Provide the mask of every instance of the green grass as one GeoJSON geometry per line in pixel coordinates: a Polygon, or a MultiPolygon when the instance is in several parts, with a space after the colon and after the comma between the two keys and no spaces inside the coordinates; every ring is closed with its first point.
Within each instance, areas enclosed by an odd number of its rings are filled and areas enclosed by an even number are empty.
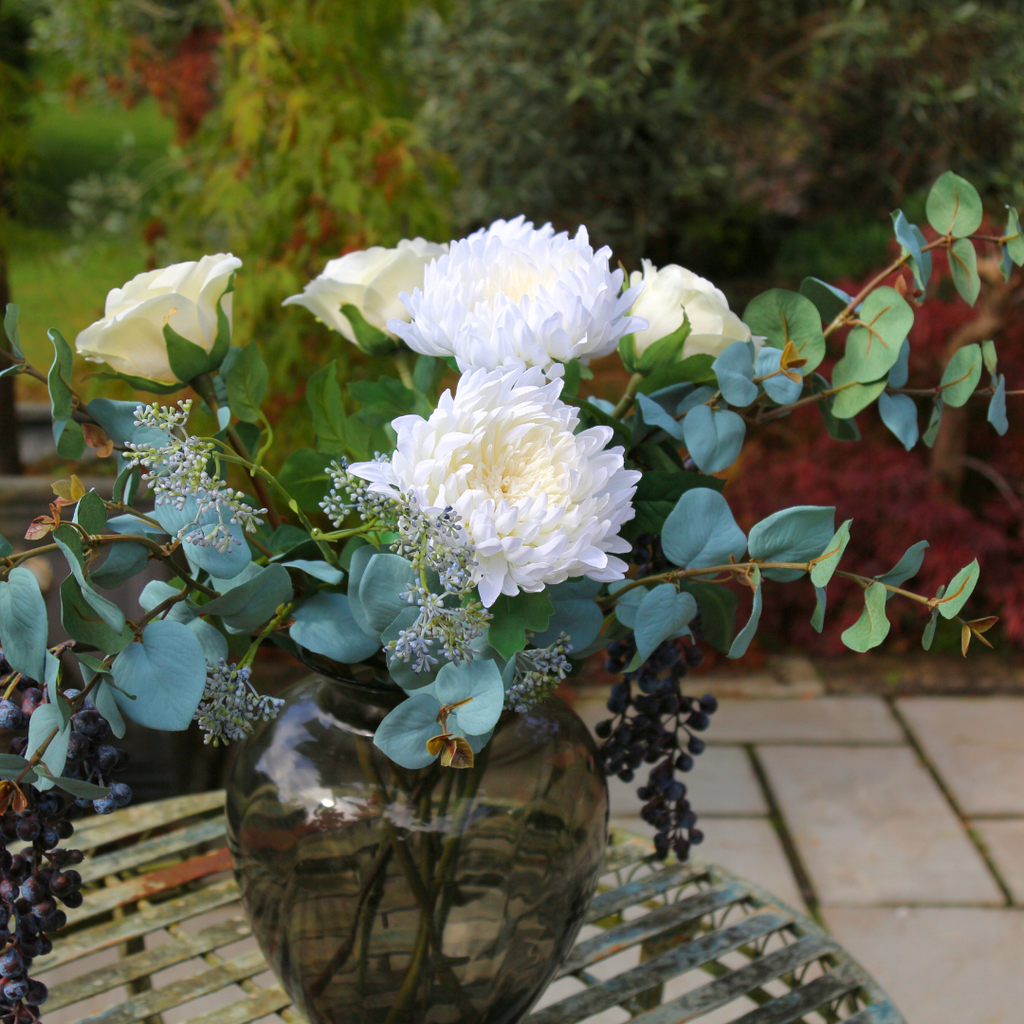
{"type": "MultiPolygon", "coordinates": [[[[72,237],[68,226],[67,189],[74,180],[96,173],[122,172],[142,176],[167,157],[172,138],[172,125],[161,117],[154,101],[148,100],[128,111],[116,104],[84,99],[70,107],[61,92],[45,91],[30,130],[36,156],[23,188],[28,207],[6,233],[11,301],[21,306],[20,334],[27,359],[44,371],[52,361],[52,348],[45,331],[56,327],[73,347],[76,334],[103,315],[106,294],[145,269],[146,249],[137,232],[124,237],[97,232],[80,241],[72,237]]],[[[45,399],[43,385],[21,376],[18,390],[22,400],[45,399]]],[[[84,363],[75,369],[78,377],[96,367],[84,363]]]]}

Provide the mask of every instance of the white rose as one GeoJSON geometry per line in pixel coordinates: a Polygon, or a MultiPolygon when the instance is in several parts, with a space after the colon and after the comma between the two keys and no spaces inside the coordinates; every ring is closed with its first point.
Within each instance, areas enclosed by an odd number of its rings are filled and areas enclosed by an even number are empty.
{"type": "Polygon", "coordinates": [[[614,554],[631,551],[631,544],[618,534],[623,523],[634,517],[632,499],[641,473],[624,468],[623,447],[605,447],[614,435],[610,427],[596,426],[577,432],[579,412],[559,399],[562,381],[546,381],[539,366],[523,371],[477,369],[461,376],[454,396],[447,390],[428,419],[412,414],[393,420],[398,443],[390,461],[352,464],[351,472],[372,482],[373,491],[413,494],[423,509],[455,508],[474,547],[474,578],[483,604],[489,608],[501,593],[535,592],[578,575],[609,582],[623,578],[628,566],[614,554]]]}
{"type": "Polygon", "coordinates": [[[218,334],[218,304],[226,315],[230,331],[233,293],[226,291],[232,275],[243,262],[230,254],[217,254],[139,274],[121,288],[111,289],[106,300],[104,317],[81,332],[76,339],[76,350],[91,361],[106,362],[113,370],[157,382],[171,384],[178,380],[169,363],[163,329],[167,324],[179,335],[210,353],[218,334]]]}
{"type": "Polygon", "coordinates": [[[678,329],[683,322],[684,309],[692,329],[685,342],[681,359],[702,353],[717,357],[726,348],[737,341],[751,340],[751,330],[730,309],[725,295],[709,281],[680,266],[672,264],[658,269],[645,258],[642,272],[634,271],[630,278],[631,285],[644,284],[643,290],[630,312],[649,321],[649,328],[634,333],[637,355],[641,355],[650,345],[678,329]]]}
{"type": "Polygon", "coordinates": [[[351,342],[357,343],[356,335],[348,319],[341,311],[341,305],[353,304],[369,324],[388,333],[388,320],[393,319],[408,321],[409,316],[399,296],[422,286],[427,265],[448,251],[448,245],[429,242],[419,236],[413,240],[402,239],[395,248],[374,247],[350,253],[328,262],[323,272],[305,287],[302,294],[290,296],[282,304],[304,305],[316,316],[351,342]]]}

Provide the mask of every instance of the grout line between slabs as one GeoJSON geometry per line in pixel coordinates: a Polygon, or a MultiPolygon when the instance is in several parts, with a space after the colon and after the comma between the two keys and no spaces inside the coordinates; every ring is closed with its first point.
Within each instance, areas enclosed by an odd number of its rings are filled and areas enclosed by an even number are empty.
{"type": "Polygon", "coordinates": [[[1012,892],[991,855],[986,844],[967,816],[960,807],[952,792],[928,757],[923,746],[907,720],[897,706],[894,698],[886,697],[886,702],[894,719],[907,737],[907,741],[914,750],[919,761],[930,775],[951,809],[958,819],[968,838],[978,853],[1003,896],[1006,907],[1016,907],[1012,892]]]}
{"type": "Polygon", "coordinates": [[[756,776],[769,809],[769,820],[776,832],[793,876],[809,914],[818,924],[827,927],[821,914],[819,899],[808,872],[803,862],[757,751],[753,744],[746,744],[745,748],[752,768],[756,776]]]}

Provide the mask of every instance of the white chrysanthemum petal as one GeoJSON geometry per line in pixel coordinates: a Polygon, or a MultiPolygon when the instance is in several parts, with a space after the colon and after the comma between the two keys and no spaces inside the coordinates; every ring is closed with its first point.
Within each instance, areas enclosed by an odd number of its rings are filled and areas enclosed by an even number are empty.
{"type": "Polygon", "coordinates": [[[412,414],[392,421],[399,439],[391,461],[353,464],[350,471],[371,482],[371,490],[411,493],[424,509],[456,509],[476,550],[475,580],[483,603],[490,607],[500,594],[531,593],[580,575],[604,581],[622,579],[628,566],[612,554],[628,552],[631,545],[619,535],[620,526],[634,515],[631,501],[641,474],[624,468],[622,447],[604,448],[614,435],[609,427],[597,426],[577,433],[578,412],[560,400],[561,380],[547,381],[539,367],[524,370],[476,370],[463,376],[454,395],[446,391],[429,420],[412,414]]]}
{"type": "Polygon", "coordinates": [[[621,293],[623,271],[609,269],[610,250],[606,247],[594,253],[584,226],[571,239],[565,231],[556,235],[550,223],[537,230],[521,216],[512,221],[499,221],[451,245],[450,251],[426,269],[422,288],[401,296],[412,322],[390,320],[387,327],[418,353],[456,359],[461,370],[540,366],[544,371],[575,358],[585,363],[612,352],[623,335],[647,327],[646,321],[628,314],[644,285],[639,284],[621,293]]]}

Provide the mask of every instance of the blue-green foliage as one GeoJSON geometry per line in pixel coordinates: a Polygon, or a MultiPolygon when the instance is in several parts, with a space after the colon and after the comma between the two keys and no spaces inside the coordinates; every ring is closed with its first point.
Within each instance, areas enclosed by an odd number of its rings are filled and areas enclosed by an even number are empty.
{"type": "Polygon", "coordinates": [[[46,608],[37,580],[31,571],[23,567],[17,567],[11,570],[6,582],[0,583],[0,640],[5,658],[12,668],[29,678],[38,680],[43,679],[48,626],[46,608]]]}
{"type": "Polygon", "coordinates": [[[368,636],[358,625],[352,613],[349,596],[336,593],[324,592],[315,595],[301,604],[295,612],[294,621],[289,629],[289,635],[298,645],[308,650],[345,664],[354,664],[366,660],[380,649],[380,642],[368,636]]]}
{"type": "Polygon", "coordinates": [[[688,569],[728,564],[732,557],[739,558],[746,548],[746,537],[737,525],[725,499],[719,492],[706,488],[697,488],[684,492],[665,522],[662,534],[662,547],[665,554],[675,565],[688,569]]]}
{"type": "Polygon", "coordinates": [[[718,409],[713,410],[705,405],[697,405],[684,419],[684,439],[691,458],[704,473],[719,472],[729,467],[739,455],[745,435],[746,428],[743,419],[735,413],[728,410],[718,409]]]}

